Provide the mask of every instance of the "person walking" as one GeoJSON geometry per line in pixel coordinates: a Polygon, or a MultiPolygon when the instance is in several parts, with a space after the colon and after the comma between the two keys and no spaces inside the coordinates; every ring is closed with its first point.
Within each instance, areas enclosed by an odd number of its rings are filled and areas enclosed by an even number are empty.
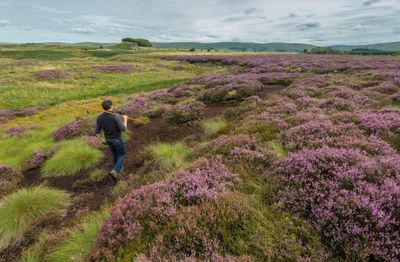
{"type": "Polygon", "coordinates": [[[113,108],[112,101],[108,100],[104,100],[102,103],[102,107],[105,111],[97,117],[96,122],[96,129],[95,133],[98,138],[103,144],[107,144],[110,149],[112,153],[113,161],[114,165],[112,169],[109,174],[115,182],[118,179],[123,169],[123,165],[125,157],[125,146],[123,141],[121,137],[122,132],[126,131],[127,127],[127,123],[128,117],[125,115],[120,115],[113,112],[113,108]],[[103,141],[100,134],[103,130],[105,141],[103,141]]]}

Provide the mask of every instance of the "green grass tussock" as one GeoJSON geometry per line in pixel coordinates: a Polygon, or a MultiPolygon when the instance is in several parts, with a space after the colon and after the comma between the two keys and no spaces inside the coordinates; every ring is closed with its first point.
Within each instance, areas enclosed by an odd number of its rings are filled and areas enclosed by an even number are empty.
{"type": "Polygon", "coordinates": [[[148,146],[145,150],[145,154],[149,156],[154,162],[158,167],[161,171],[170,172],[176,169],[183,167],[187,164],[186,158],[189,152],[189,148],[185,145],[179,142],[174,144],[162,143],[158,143],[148,146]]]}
{"type": "Polygon", "coordinates": [[[270,123],[262,121],[250,121],[238,130],[238,133],[245,133],[251,135],[257,136],[258,137],[260,141],[264,142],[273,140],[277,138],[280,131],[277,127],[270,123]]]}
{"type": "Polygon", "coordinates": [[[214,118],[216,119],[211,119],[206,121],[202,124],[202,128],[205,135],[208,137],[214,136],[219,133],[224,129],[227,127],[227,123],[225,119],[221,118],[214,118]]]}
{"type": "Polygon", "coordinates": [[[400,135],[398,134],[385,134],[384,136],[384,140],[388,143],[396,150],[400,152],[400,135]]]}
{"type": "Polygon", "coordinates": [[[91,168],[98,164],[101,159],[103,155],[101,151],[96,149],[91,148],[88,144],[80,140],[70,140],[72,141],[67,141],[61,144],[61,148],[50,159],[45,162],[41,171],[44,177],[59,176],[71,176],[76,174],[83,170],[91,168]]]}
{"type": "Polygon", "coordinates": [[[94,182],[98,182],[102,180],[106,177],[107,177],[108,174],[106,170],[100,168],[96,168],[98,169],[94,169],[91,173],[90,171],[90,180],[94,182]]]}
{"type": "Polygon", "coordinates": [[[25,188],[15,192],[1,199],[0,204],[0,250],[10,245],[17,243],[22,240],[23,236],[30,228],[34,223],[52,213],[60,213],[69,206],[70,202],[68,194],[62,191],[41,186],[31,188],[25,188]]]}
{"type": "Polygon", "coordinates": [[[77,261],[86,261],[86,259],[91,250],[94,246],[96,242],[96,236],[98,231],[104,220],[108,217],[108,213],[104,211],[88,217],[84,219],[83,223],[76,228],[71,230],[68,237],[66,237],[58,247],[56,247],[54,251],[45,258],[45,261],[54,262],[77,261]]]}

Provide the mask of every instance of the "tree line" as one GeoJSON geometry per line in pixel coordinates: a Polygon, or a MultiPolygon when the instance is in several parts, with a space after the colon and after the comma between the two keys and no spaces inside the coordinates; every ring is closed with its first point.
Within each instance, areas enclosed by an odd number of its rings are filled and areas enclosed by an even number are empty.
{"type": "Polygon", "coordinates": [[[308,49],[304,49],[303,53],[308,54],[325,54],[352,55],[389,55],[393,56],[400,55],[400,51],[387,51],[378,49],[358,48],[353,49],[350,51],[336,50],[329,47],[316,47],[309,50],[308,49]]]}

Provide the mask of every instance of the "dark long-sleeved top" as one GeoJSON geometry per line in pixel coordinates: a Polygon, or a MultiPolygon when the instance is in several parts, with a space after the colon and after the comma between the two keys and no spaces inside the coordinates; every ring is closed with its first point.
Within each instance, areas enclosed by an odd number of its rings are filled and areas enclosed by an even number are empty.
{"type": "Polygon", "coordinates": [[[126,129],[125,125],[124,125],[120,116],[115,114],[103,113],[97,117],[96,122],[96,134],[100,134],[101,131],[104,131],[104,135],[106,140],[111,139],[116,139],[121,137],[121,132],[125,131],[126,129]]]}

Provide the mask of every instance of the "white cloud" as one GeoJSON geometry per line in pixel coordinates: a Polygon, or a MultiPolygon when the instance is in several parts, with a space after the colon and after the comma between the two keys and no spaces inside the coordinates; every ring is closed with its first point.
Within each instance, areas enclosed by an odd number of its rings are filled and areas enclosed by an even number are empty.
{"type": "Polygon", "coordinates": [[[320,0],[309,0],[305,1],[291,0],[282,1],[270,0],[206,0],[202,1],[190,0],[173,0],[169,1],[157,0],[113,0],[111,4],[110,0],[72,0],[68,1],[34,0],[17,1],[13,0],[0,0],[6,4],[8,8],[0,8],[0,18],[12,20],[11,25],[2,28],[0,42],[20,41],[33,42],[51,38],[55,41],[66,39],[70,42],[79,41],[89,41],[109,42],[118,41],[122,37],[141,37],[156,41],[228,41],[235,39],[252,42],[300,42],[324,44],[360,44],[368,42],[399,41],[399,33],[400,15],[400,0],[320,0]],[[32,26],[31,31],[22,31],[25,25],[32,26]]]}
{"type": "Polygon", "coordinates": [[[89,34],[94,33],[97,31],[94,28],[90,27],[74,27],[76,28],[72,28],[71,31],[76,33],[89,34]]]}
{"type": "Polygon", "coordinates": [[[0,21],[0,27],[4,27],[9,25],[11,22],[8,20],[3,19],[1,20],[0,21]]]}

